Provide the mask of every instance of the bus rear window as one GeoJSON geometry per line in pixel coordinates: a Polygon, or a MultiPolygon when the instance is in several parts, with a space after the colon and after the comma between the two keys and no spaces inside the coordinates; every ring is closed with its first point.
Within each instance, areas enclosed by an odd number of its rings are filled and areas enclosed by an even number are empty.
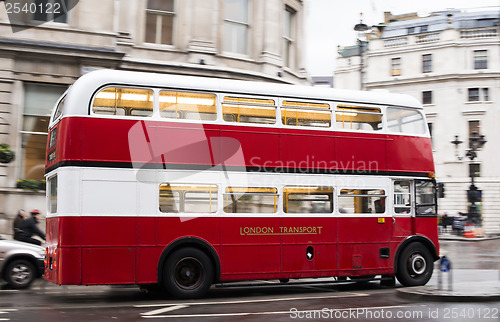
{"type": "Polygon", "coordinates": [[[391,107],[387,107],[387,117],[388,131],[395,133],[418,134],[422,135],[426,133],[426,125],[422,114],[417,111],[408,109],[399,108],[391,107]]]}
{"type": "Polygon", "coordinates": [[[95,97],[92,106],[92,110],[94,114],[110,115],[133,116],[148,117],[153,115],[153,94],[152,90],[131,88],[113,87],[102,89],[95,97]]]}
{"type": "Polygon", "coordinates": [[[352,130],[373,131],[382,130],[382,114],[380,108],[360,107],[356,106],[338,105],[336,112],[336,122],[337,128],[342,129],[352,130]]]}
{"type": "Polygon", "coordinates": [[[160,112],[160,116],[164,118],[179,119],[214,121],[217,119],[216,103],[216,98],[214,94],[195,93],[183,92],[165,91],[161,91],[159,96],[160,112]]]}

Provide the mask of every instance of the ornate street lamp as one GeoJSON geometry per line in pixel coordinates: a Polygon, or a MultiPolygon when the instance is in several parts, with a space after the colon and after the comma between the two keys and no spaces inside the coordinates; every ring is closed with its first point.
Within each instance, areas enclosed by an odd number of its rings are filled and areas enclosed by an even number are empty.
{"type": "Polygon", "coordinates": [[[364,45],[364,41],[360,38],[360,34],[362,34],[369,30],[370,28],[369,26],[363,23],[362,18],[362,13],[360,13],[360,22],[354,26],[354,30],[358,32],[357,42],[358,44],[358,51],[360,58],[360,89],[363,90],[364,88],[364,64],[363,57],[364,45]]]}
{"type": "MultiPolygon", "coordinates": [[[[479,212],[475,203],[481,201],[481,191],[476,188],[474,180],[475,176],[475,172],[470,171],[471,184],[467,192],[468,204],[468,222],[473,223],[477,226],[481,226],[481,221],[479,212]]],[[[475,130],[469,138],[469,148],[466,153],[466,156],[472,161],[477,158],[477,151],[482,148],[487,141],[486,140],[484,135],[479,135],[475,130]]],[[[460,160],[463,158],[458,155],[458,147],[462,142],[459,138],[457,134],[454,140],[450,142],[455,145],[457,158],[460,160]]]]}

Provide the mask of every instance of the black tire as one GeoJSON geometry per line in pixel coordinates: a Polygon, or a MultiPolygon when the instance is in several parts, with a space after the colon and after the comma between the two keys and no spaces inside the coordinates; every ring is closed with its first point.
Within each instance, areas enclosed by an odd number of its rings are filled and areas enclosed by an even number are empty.
{"type": "Polygon", "coordinates": [[[30,261],[23,259],[16,259],[9,263],[3,273],[5,281],[7,282],[9,286],[15,289],[27,289],[36,278],[36,273],[34,265],[30,261]]]}
{"type": "Polygon", "coordinates": [[[431,253],[428,248],[419,242],[414,242],[405,247],[398,258],[397,267],[397,272],[396,276],[400,283],[405,286],[418,286],[425,285],[431,277],[433,272],[433,261],[431,253]]]}
{"type": "Polygon", "coordinates": [[[212,263],[208,256],[201,250],[194,248],[183,248],[173,252],[167,259],[163,271],[163,283],[168,293],[177,298],[188,299],[199,298],[205,295],[211,286],[213,280],[214,270],[212,263]]]}

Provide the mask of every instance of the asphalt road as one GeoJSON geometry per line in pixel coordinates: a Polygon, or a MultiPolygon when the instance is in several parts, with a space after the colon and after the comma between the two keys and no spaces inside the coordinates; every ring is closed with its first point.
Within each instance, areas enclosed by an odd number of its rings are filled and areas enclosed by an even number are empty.
{"type": "MultiPolygon", "coordinates": [[[[418,301],[399,297],[394,287],[381,287],[377,281],[362,285],[348,283],[335,285],[328,280],[307,280],[312,283],[299,285],[291,284],[284,285],[274,281],[262,281],[250,287],[247,282],[239,286],[212,288],[207,297],[199,300],[176,300],[166,296],[144,294],[137,287],[81,286],[58,286],[42,280],[35,282],[31,289],[22,291],[4,289],[0,291],[0,321],[144,321],[148,320],[191,321],[261,321],[265,319],[274,321],[309,320],[373,321],[500,321],[500,302],[469,303],[418,301]]],[[[455,265],[456,276],[476,278],[479,280],[500,278],[500,240],[473,243],[469,242],[443,242],[442,247],[455,265]]],[[[435,283],[435,278],[430,282],[435,283]]]]}

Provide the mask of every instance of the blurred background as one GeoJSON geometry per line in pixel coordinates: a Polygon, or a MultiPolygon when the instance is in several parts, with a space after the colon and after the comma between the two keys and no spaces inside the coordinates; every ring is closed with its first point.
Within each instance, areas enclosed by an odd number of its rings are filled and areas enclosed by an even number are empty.
{"type": "Polygon", "coordinates": [[[348,89],[383,90],[411,95],[423,103],[432,139],[440,199],[439,209],[441,216],[466,218],[482,228],[486,235],[500,234],[500,170],[496,163],[500,158],[500,129],[497,124],[500,119],[500,8],[497,1],[423,1],[363,0],[346,3],[324,0],[46,0],[24,0],[15,2],[38,5],[47,2],[62,7],[60,12],[33,13],[28,10],[7,10],[15,1],[0,1],[0,141],[3,151],[14,151],[15,159],[0,164],[0,234],[9,234],[17,210],[37,208],[46,213],[44,169],[47,128],[51,110],[58,97],[80,76],[90,71],[101,68],[201,76],[348,89]]]}

